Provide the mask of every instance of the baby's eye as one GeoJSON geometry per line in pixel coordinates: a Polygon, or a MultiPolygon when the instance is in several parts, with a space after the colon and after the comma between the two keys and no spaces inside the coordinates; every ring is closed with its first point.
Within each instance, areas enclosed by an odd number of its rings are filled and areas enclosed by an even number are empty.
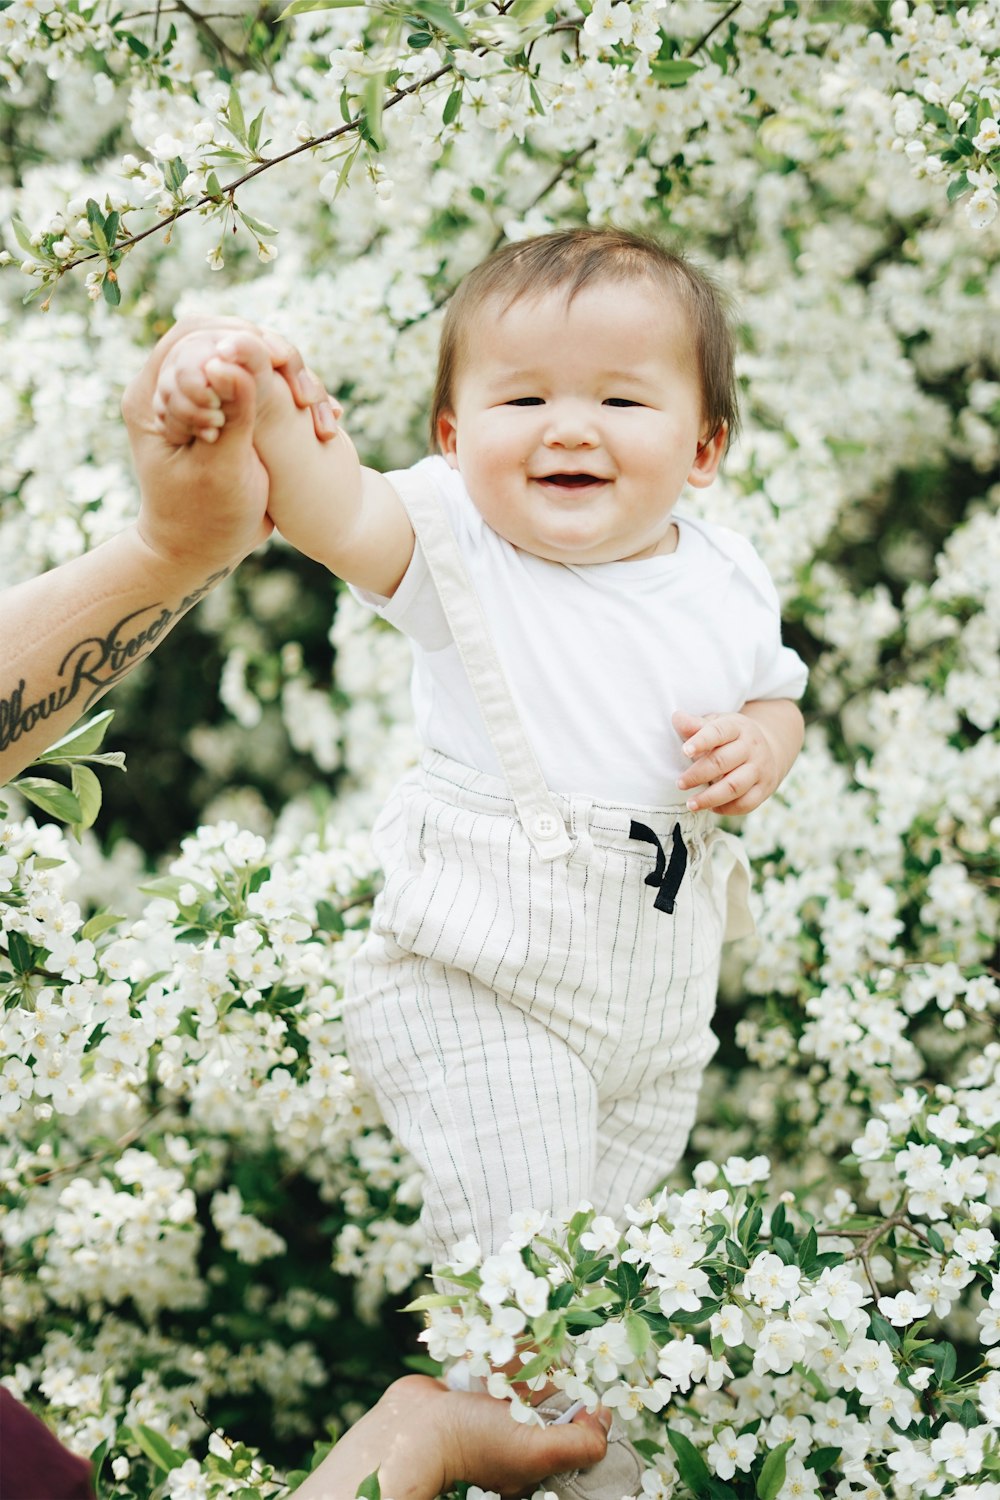
{"type": "Polygon", "coordinates": [[[639,402],[625,398],[608,398],[603,404],[615,407],[632,407],[642,405],[639,402]]]}
{"type": "Polygon", "coordinates": [[[523,397],[521,398],[515,398],[505,403],[506,404],[516,406],[530,406],[544,404],[542,398],[534,397],[523,397]]]}

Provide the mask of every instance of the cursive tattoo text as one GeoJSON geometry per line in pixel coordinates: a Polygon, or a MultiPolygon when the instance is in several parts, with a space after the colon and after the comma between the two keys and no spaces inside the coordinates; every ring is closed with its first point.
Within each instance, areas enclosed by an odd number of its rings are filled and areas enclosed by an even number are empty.
{"type": "Polygon", "coordinates": [[[126,674],[152,651],[166,631],[225,577],[230,570],[224,569],[210,576],[206,582],[172,609],[157,603],[140,608],[121,618],[106,635],[86,637],[72,645],[63,657],[57,672],[57,683],[38,699],[27,693],[26,679],[21,679],[14,689],[0,698],[0,752],[35,730],[39,723],[50,718],[80,698],[78,713],[84,713],[94,700],[126,674]]]}

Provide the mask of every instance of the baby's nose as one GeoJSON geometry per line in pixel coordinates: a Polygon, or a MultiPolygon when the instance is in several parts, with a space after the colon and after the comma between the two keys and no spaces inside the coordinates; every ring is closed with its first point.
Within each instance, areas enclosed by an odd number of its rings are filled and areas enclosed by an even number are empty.
{"type": "Polygon", "coordinates": [[[599,440],[594,420],[590,411],[582,403],[561,403],[551,407],[545,440],[550,446],[563,447],[595,447],[599,440]]]}

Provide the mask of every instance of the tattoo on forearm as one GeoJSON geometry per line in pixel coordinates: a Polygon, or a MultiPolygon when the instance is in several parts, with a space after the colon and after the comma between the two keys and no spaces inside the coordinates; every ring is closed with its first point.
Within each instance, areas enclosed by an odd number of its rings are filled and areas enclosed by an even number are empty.
{"type": "Polygon", "coordinates": [[[23,677],[14,689],[0,697],[0,751],[4,750],[82,696],[78,711],[81,715],[99,695],[123,677],[153,650],[164,633],[232,571],[224,568],[210,576],[203,585],[186,597],[172,610],[157,602],[132,612],[120,619],[105,636],[89,636],[75,643],[66,653],[58,669],[56,686],[38,699],[25,701],[26,683],[23,677]]]}

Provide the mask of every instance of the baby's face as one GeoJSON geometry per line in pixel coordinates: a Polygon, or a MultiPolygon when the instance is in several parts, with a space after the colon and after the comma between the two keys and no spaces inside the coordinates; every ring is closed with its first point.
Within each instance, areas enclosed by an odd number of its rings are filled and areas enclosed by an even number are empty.
{"type": "Polygon", "coordinates": [[[460,470],[475,504],[491,528],[517,547],[555,562],[582,564],[638,558],[674,551],[677,535],[670,516],[683,484],[706,485],[714,479],[724,446],[724,434],[707,437],[692,341],[681,304],[648,281],[587,284],[567,307],[565,291],[521,299],[502,314],[498,302],[481,310],[457,379],[455,410],[442,416],[438,434],[448,463],[460,470]]]}

